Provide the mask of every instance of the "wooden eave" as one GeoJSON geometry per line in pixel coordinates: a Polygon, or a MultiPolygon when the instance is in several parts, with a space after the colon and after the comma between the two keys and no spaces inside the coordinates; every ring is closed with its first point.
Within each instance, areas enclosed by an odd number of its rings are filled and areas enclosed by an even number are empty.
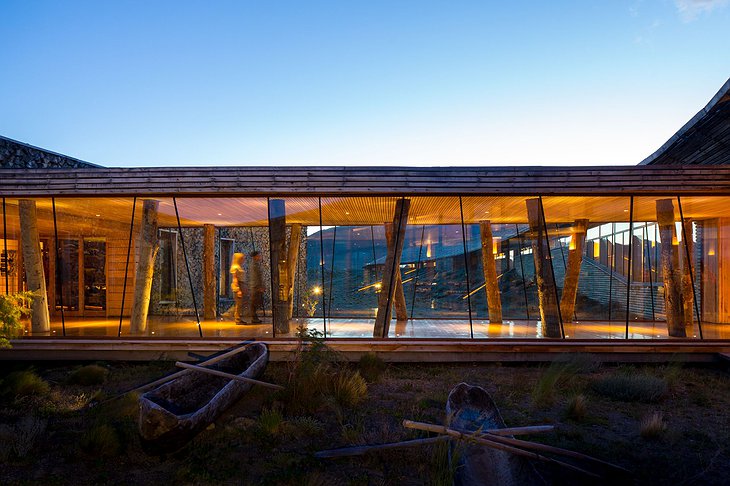
{"type": "Polygon", "coordinates": [[[117,196],[167,197],[298,196],[372,196],[523,195],[730,195],[730,165],[705,167],[701,166],[650,166],[589,167],[506,167],[502,168],[464,167],[446,167],[424,168],[401,167],[216,167],[60,169],[0,169],[0,197],[94,197],[117,196]]]}

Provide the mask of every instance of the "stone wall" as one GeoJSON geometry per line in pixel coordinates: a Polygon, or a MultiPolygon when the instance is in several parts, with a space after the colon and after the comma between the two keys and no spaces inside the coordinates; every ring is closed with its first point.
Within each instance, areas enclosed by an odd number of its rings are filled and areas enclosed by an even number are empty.
{"type": "Polygon", "coordinates": [[[5,168],[97,168],[102,166],[100,166],[36,147],[14,140],[0,136],[0,167],[5,168]]]}

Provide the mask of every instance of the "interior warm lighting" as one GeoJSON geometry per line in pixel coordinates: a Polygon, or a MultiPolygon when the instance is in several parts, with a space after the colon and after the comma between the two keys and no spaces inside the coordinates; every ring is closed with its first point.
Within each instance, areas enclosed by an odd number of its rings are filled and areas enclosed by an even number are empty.
{"type": "Polygon", "coordinates": [[[312,293],[316,295],[317,295],[321,294],[322,290],[321,287],[317,286],[316,286],[312,288],[312,293]]]}
{"type": "Polygon", "coordinates": [[[493,255],[497,255],[498,253],[499,245],[500,241],[500,237],[494,237],[493,240],[493,247],[492,249],[493,255]]]}
{"type": "Polygon", "coordinates": [[[382,284],[383,283],[379,282],[374,285],[375,289],[379,291],[380,290],[382,289],[382,284]]]}
{"type": "Polygon", "coordinates": [[[594,240],[594,252],[593,250],[594,257],[599,257],[600,255],[600,243],[598,240],[594,240]]]}
{"type": "Polygon", "coordinates": [[[99,214],[94,215],[97,217],[98,217],[102,216],[99,214]]]}
{"type": "Polygon", "coordinates": [[[673,246],[677,246],[679,245],[679,241],[676,235],[672,237],[672,244],[673,246]]]}
{"type": "Polygon", "coordinates": [[[575,250],[576,248],[576,236],[577,235],[573,234],[570,239],[569,246],[569,250],[575,250]]]}

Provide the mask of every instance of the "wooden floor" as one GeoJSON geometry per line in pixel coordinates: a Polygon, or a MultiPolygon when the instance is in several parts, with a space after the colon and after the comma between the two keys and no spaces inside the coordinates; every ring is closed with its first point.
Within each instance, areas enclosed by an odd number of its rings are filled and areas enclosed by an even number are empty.
{"type": "MultiPolygon", "coordinates": [[[[466,319],[412,319],[404,322],[392,321],[389,334],[391,339],[492,339],[496,338],[519,339],[540,339],[544,337],[539,321],[517,320],[507,320],[500,324],[492,324],[484,320],[474,320],[472,327],[466,319]]],[[[205,338],[238,338],[255,337],[261,339],[274,339],[270,318],[265,318],[263,324],[251,325],[237,325],[231,320],[201,321],[200,327],[205,338]]],[[[587,321],[564,324],[566,339],[584,339],[609,340],[625,339],[626,331],[625,321],[587,321]]],[[[65,337],[118,337],[120,320],[100,318],[65,318],[65,324],[65,337]]],[[[188,317],[151,317],[148,322],[150,327],[144,335],[148,337],[199,338],[197,321],[188,317]]],[[[353,338],[372,339],[373,320],[352,318],[327,319],[326,334],[328,338],[353,338]]],[[[666,323],[661,321],[630,322],[628,339],[668,339],[666,323]]],[[[293,319],[290,328],[291,332],[275,338],[295,337],[296,328],[300,325],[325,333],[325,324],[322,318],[293,319]]],[[[703,323],[703,339],[730,339],[730,324],[719,324],[703,323]]],[[[53,320],[50,333],[46,337],[60,337],[64,335],[64,329],[60,320],[53,320]]],[[[123,319],[120,337],[142,337],[130,333],[128,319],[123,319]]],[[[697,323],[688,335],[689,340],[700,339],[697,323]]]]}

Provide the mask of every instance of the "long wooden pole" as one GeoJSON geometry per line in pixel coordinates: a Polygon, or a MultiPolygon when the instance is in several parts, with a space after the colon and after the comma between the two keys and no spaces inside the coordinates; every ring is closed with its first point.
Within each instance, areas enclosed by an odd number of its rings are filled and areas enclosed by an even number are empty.
{"type": "Polygon", "coordinates": [[[33,333],[45,333],[50,332],[50,322],[48,304],[48,298],[45,280],[38,227],[36,204],[36,200],[19,200],[18,204],[21,233],[21,244],[28,290],[35,292],[31,305],[32,309],[31,322],[33,333]]]}
{"type": "Polygon", "coordinates": [[[362,455],[369,452],[425,445],[451,440],[450,436],[440,436],[421,439],[417,439],[392,443],[364,446],[359,446],[320,451],[315,453],[313,457],[320,458],[335,458],[362,455]]]}
{"type": "Polygon", "coordinates": [[[226,378],[237,381],[254,384],[279,390],[284,390],[285,387],[278,385],[265,382],[224,372],[217,370],[206,368],[198,365],[194,365],[177,361],[175,364],[178,367],[208,374],[226,378]]]}
{"type": "Polygon", "coordinates": [[[491,221],[480,221],[481,252],[482,256],[483,272],[487,302],[489,321],[496,324],[502,323],[502,308],[497,276],[494,246],[495,246],[491,226],[491,221]]]}
{"type": "MultiPolygon", "coordinates": [[[[555,427],[551,425],[540,425],[538,426],[528,426],[482,430],[481,433],[504,436],[511,435],[529,435],[550,432],[554,431],[555,427]]],[[[402,425],[406,428],[431,431],[434,432],[443,433],[436,429],[446,427],[427,423],[408,420],[404,420],[402,425]]]]}

